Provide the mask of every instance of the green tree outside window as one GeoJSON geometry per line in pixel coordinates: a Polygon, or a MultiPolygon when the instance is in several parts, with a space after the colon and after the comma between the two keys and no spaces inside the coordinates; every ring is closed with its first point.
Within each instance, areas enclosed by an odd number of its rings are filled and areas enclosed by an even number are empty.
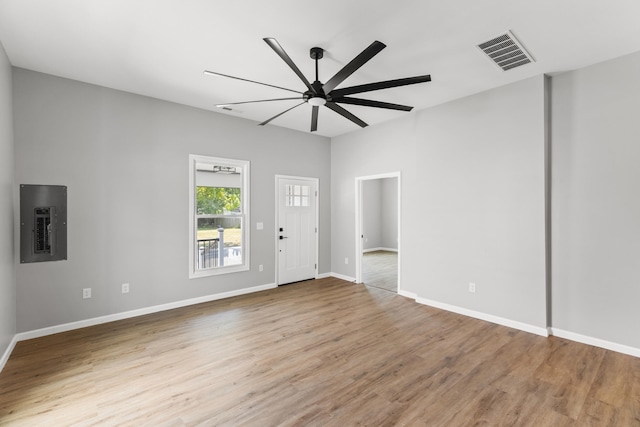
{"type": "Polygon", "coordinates": [[[226,212],[240,212],[240,203],[241,201],[240,188],[216,187],[197,186],[196,191],[196,209],[198,215],[210,215],[223,214],[226,212]]]}

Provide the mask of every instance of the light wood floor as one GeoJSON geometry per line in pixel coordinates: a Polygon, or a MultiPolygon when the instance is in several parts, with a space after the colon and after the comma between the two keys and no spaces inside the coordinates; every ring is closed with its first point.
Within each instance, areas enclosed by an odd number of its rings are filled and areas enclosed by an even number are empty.
{"type": "Polygon", "coordinates": [[[25,426],[289,426],[627,426],[640,425],[640,359],[552,337],[546,338],[424,306],[389,292],[332,278],[298,283],[271,290],[92,327],[18,343],[0,376],[0,425],[25,426]]]}
{"type": "Polygon", "coordinates": [[[362,262],[362,280],[364,284],[394,292],[397,292],[398,286],[398,256],[397,252],[379,250],[363,253],[362,262]]]}

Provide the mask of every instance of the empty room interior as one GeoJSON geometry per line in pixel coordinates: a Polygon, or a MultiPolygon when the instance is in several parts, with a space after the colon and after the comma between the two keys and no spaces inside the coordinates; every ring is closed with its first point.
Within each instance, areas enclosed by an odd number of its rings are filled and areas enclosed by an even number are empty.
{"type": "Polygon", "coordinates": [[[300,1],[0,0],[0,425],[299,426],[395,425],[640,426],[640,2],[628,0],[507,1],[300,1]]]}

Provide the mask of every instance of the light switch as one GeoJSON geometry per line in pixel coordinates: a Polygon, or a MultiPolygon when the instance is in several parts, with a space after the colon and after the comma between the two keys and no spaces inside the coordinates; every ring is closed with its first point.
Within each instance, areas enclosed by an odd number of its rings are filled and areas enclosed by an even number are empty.
{"type": "Polygon", "coordinates": [[[261,222],[257,222],[256,225],[256,229],[259,230],[263,230],[263,223],[261,222]]]}

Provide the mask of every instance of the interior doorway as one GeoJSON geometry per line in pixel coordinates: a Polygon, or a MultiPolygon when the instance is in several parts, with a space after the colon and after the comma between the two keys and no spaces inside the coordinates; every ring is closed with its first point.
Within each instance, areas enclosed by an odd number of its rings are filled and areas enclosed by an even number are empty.
{"type": "Polygon", "coordinates": [[[356,178],[356,193],[357,197],[356,216],[356,283],[360,283],[398,293],[400,287],[400,236],[401,224],[400,205],[401,183],[399,172],[356,178]]]}

